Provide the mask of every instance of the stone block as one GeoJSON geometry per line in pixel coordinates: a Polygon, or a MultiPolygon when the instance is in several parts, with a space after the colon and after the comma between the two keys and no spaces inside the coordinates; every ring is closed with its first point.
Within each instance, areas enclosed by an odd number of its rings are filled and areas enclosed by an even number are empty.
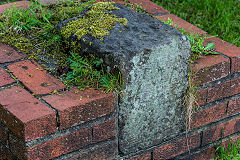
{"type": "MultiPolygon", "coordinates": [[[[186,37],[172,27],[165,24],[143,13],[137,13],[120,4],[114,4],[115,7],[120,8],[105,12],[115,15],[118,18],[126,18],[129,23],[125,24],[116,23],[113,29],[110,30],[110,34],[104,36],[100,39],[88,34],[80,38],[74,33],[66,34],[70,36],[65,38],[71,42],[76,41],[81,47],[81,55],[93,54],[103,60],[110,72],[117,68],[121,72],[124,85],[123,89],[123,93],[120,97],[119,106],[119,150],[125,155],[147,148],[160,143],[164,140],[172,138],[181,132],[184,128],[184,109],[182,105],[183,96],[187,88],[188,84],[187,73],[188,75],[188,60],[190,52],[190,44],[186,37]]],[[[64,27],[70,23],[91,13],[87,11],[92,10],[92,6],[88,6],[78,17],[61,22],[57,28],[62,31],[64,27]]],[[[74,30],[82,29],[83,26],[77,26],[74,30]]]]}

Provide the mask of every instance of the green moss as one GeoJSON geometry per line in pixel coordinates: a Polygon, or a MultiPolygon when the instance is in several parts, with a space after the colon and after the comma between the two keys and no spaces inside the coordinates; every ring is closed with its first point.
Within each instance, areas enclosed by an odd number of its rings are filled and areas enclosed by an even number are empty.
{"type": "Polygon", "coordinates": [[[64,37],[65,38],[69,38],[72,34],[76,35],[79,40],[88,34],[92,36],[101,40],[103,40],[103,36],[109,35],[110,33],[109,31],[114,28],[115,24],[118,23],[123,24],[121,25],[126,25],[128,22],[126,18],[117,18],[117,16],[111,14],[111,12],[106,12],[111,10],[120,9],[114,6],[114,2],[99,2],[89,7],[89,9],[84,16],[76,20],[70,22],[65,26],[63,27],[61,32],[64,37]]]}
{"type": "Polygon", "coordinates": [[[33,48],[33,44],[32,44],[31,40],[30,40],[26,38],[21,35],[13,34],[9,33],[9,35],[8,36],[4,35],[5,36],[0,36],[0,41],[4,43],[6,43],[19,49],[21,52],[30,53],[30,52],[33,48]]]}

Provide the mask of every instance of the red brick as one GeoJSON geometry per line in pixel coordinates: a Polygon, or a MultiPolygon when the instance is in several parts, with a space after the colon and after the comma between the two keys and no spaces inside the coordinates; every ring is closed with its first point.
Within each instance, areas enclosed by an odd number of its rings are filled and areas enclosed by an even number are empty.
{"type": "Polygon", "coordinates": [[[45,71],[39,64],[32,60],[28,60],[24,61],[20,61],[8,66],[9,70],[12,71],[15,76],[31,91],[35,94],[46,94],[54,91],[55,90],[60,90],[66,87],[65,86],[65,85],[45,71]]]}
{"type": "Polygon", "coordinates": [[[237,117],[237,118],[230,120],[224,123],[220,124],[217,126],[211,128],[204,131],[203,132],[202,144],[205,145],[221,139],[221,133],[223,129],[223,137],[224,137],[228,136],[232,134],[240,131],[240,117],[237,117]]]}
{"type": "MultiPolygon", "coordinates": [[[[215,47],[216,51],[225,55],[231,58],[232,63],[231,70],[232,68],[231,73],[235,73],[240,72],[240,48],[228,42],[222,40],[216,37],[212,38],[209,38],[208,41],[214,43],[215,43],[215,47]]],[[[211,36],[210,34],[209,36],[211,36]]]]}
{"type": "Polygon", "coordinates": [[[86,128],[78,131],[76,131],[66,135],[58,137],[54,139],[38,145],[31,147],[27,148],[27,156],[29,160],[44,159],[50,159],[66,154],[71,152],[76,151],[90,144],[91,142],[91,130],[90,128],[86,128]]]}
{"type": "Polygon", "coordinates": [[[14,86],[10,88],[0,91],[0,121],[6,125],[10,130],[20,138],[26,141],[29,141],[43,136],[51,133],[55,132],[56,128],[56,119],[55,112],[46,106],[41,102],[33,97],[30,93],[19,87],[14,86]]]}
{"type": "Polygon", "coordinates": [[[147,152],[149,153],[143,153],[129,158],[123,159],[126,160],[151,160],[151,152],[147,152]]]}
{"type": "Polygon", "coordinates": [[[2,14],[5,10],[6,8],[15,7],[13,6],[24,8],[24,9],[29,7],[29,1],[17,1],[19,2],[15,2],[6,4],[0,5],[0,14],[2,14]]]}
{"type": "Polygon", "coordinates": [[[168,13],[168,11],[160,6],[154,3],[149,0],[130,0],[128,1],[134,4],[137,4],[142,7],[145,8],[148,13],[153,14],[159,14],[168,13]]]}
{"type": "MultiPolygon", "coordinates": [[[[187,142],[186,138],[182,138],[175,141],[155,149],[154,148],[153,154],[153,158],[154,160],[158,160],[169,159],[186,152],[188,152],[188,149],[187,142]]],[[[191,149],[198,148],[196,147],[200,146],[200,135],[198,132],[197,134],[191,135],[188,139],[189,148],[191,149]]]]}
{"type": "Polygon", "coordinates": [[[231,142],[231,144],[236,143],[240,142],[239,141],[240,135],[238,135],[233,137],[220,141],[217,145],[217,146],[221,146],[225,148],[226,150],[228,148],[230,140],[231,142]]]}
{"type": "Polygon", "coordinates": [[[196,94],[197,104],[198,106],[205,105],[207,96],[207,88],[203,88],[205,89],[198,90],[196,94]]]}
{"type": "Polygon", "coordinates": [[[0,144],[2,144],[6,146],[8,145],[8,132],[6,128],[2,125],[1,124],[0,122],[0,144]]]}
{"type": "Polygon", "coordinates": [[[16,160],[15,156],[14,158],[13,156],[9,150],[4,146],[0,144],[0,160],[16,160]]]}
{"type": "Polygon", "coordinates": [[[9,143],[10,149],[13,155],[17,157],[18,159],[25,160],[27,159],[26,145],[25,142],[18,138],[14,135],[10,133],[9,136],[9,143]]]}
{"type": "Polygon", "coordinates": [[[116,136],[115,125],[115,120],[113,119],[109,120],[108,120],[102,123],[93,125],[93,143],[96,143],[110,138],[116,136]]]}
{"type": "Polygon", "coordinates": [[[213,101],[222,99],[223,98],[228,97],[232,95],[231,86],[231,81],[227,81],[222,83],[212,86],[214,87],[209,87],[208,90],[207,103],[213,102],[213,101]]]}
{"type": "Polygon", "coordinates": [[[191,64],[191,68],[192,68],[194,73],[193,77],[195,84],[196,82],[199,86],[204,84],[210,82],[223,78],[229,75],[230,71],[230,60],[227,58],[222,57],[224,56],[218,55],[209,55],[207,56],[203,56],[199,59],[195,60],[193,64],[191,64]]]}
{"type": "Polygon", "coordinates": [[[211,146],[209,148],[202,150],[198,151],[194,153],[189,156],[186,156],[188,157],[182,159],[181,157],[181,160],[209,160],[214,158],[215,156],[215,147],[211,146]]]}
{"type": "Polygon", "coordinates": [[[197,112],[193,113],[191,123],[191,129],[198,128],[198,127],[206,125],[212,122],[217,121],[225,117],[226,110],[227,104],[227,102],[224,103],[220,104],[219,104],[207,109],[201,110],[197,112]]]}
{"type": "Polygon", "coordinates": [[[229,80],[219,84],[212,86],[214,87],[209,87],[208,90],[207,103],[209,103],[217,100],[221,100],[223,98],[229,97],[239,93],[240,91],[240,78],[236,78],[236,79],[229,80]]]}
{"type": "Polygon", "coordinates": [[[15,83],[15,80],[11,78],[11,77],[4,69],[0,68],[0,76],[1,74],[0,81],[0,86],[2,86],[13,83],[14,81],[15,83]]]}
{"type": "Polygon", "coordinates": [[[96,146],[79,153],[77,153],[72,156],[67,159],[69,160],[112,160],[116,159],[117,153],[117,146],[116,142],[112,142],[105,144],[96,146]]]}
{"type": "Polygon", "coordinates": [[[161,21],[168,21],[168,19],[172,19],[173,23],[173,26],[176,26],[176,24],[178,28],[181,28],[187,31],[188,32],[196,34],[204,34],[208,33],[204,31],[195,26],[184,20],[172,14],[168,14],[166,15],[158,16],[154,16],[161,21]]]}
{"type": "Polygon", "coordinates": [[[227,113],[228,116],[233,114],[240,113],[240,98],[235,98],[237,99],[233,99],[229,101],[227,113]]]}
{"type": "Polygon", "coordinates": [[[231,81],[231,85],[232,95],[234,95],[240,93],[240,76],[239,78],[233,79],[231,81]]]}
{"type": "MultiPolygon", "coordinates": [[[[24,53],[19,53],[11,47],[4,44],[0,42],[0,63],[10,62],[13,61],[27,57],[26,56],[26,54],[24,53]]],[[[0,9],[1,11],[1,7],[0,5],[0,9]]]]}
{"type": "Polygon", "coordinates": [[[99,92],[100,91],[90,90],[80,91],[79,89],[75,88],[71,88],[70,91],[62,93],[61,95],[50,95],[42,98],[45,100],[53,107],[59,111],[60,117],[60,127],[61,129],[65,129],[75,125],[77,125],[96,118],[112,113],[114,110],[114,98],[112,93],[106,94],[99,92]]]}

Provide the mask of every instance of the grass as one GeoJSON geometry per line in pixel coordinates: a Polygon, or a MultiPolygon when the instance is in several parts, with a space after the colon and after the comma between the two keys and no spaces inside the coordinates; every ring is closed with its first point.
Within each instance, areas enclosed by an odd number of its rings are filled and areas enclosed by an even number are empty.
{"type": "Polygon", "coordinates": [[[212,38],[210,37],[204,36],[197,34],[189,33],[185,30],[181,28],[177,28],[179,27],[177,25],[173,25],[173,23],[172,19],[168,19],[168,21],[162,21],[162,22],[171,26],[177,29],[190,40],[191,46],[191,52],[190,63],[191,63],[195,62],[193,61],[199,58],[203,55],[214,54],[218,54],[218,53],[214,51],[215,44],[213,43],[208,43],[206,47],[204,44],[205,39],[212,38]]]}
{"type": "Polygon", "coordinates": [[[226,145],[222,143],[222,137],[221,139],[221,143],[218,147],[217,145],[216,148],[215,160],[239,160],[240,158],[240,137],[238,140],[234,141],[231,139],[229,139],[229,143],[226,145]]]}
{"type": "MultiPolygon", "coordinates": [[[[43,6],[37,1],[33,2],[27,10],[24,10],[19,8],[13,7],[5,11],[4,14],[0,15],[0,40],[3,42],[16,47],[21,51],[26,52],[29,56],[29,58],[33,58],[39,61],[39,57],[46,56],[50,59],[55,59],[60,68],[47,69],[54,75],[64,80],[65,84],[72,85],[76,85],[80,88],[86,88],[103,89],[106,91],[120,91],[122,85],[120,71],[106,72],[105,70],[106,66],[96,57],[92,55],[81,57],[78,53],[80,52],[80,48],[76,45],[72,46],[65,42],[63,35],[56,30],[55,26],[62,21],[77,16],[83,9],[94,1],[93,0],[85,3],[77,1],[65,1],[54,4],[43,6]],[[61,73],[58,73],[59,69],[61,73]]],[[[198,35],[192,35],[183,30],[178,29],[190,39],[192,48],[191,60],[196,59],[206,54],[211,54],[215,53],[210,50],[215,47],[212,43],[207,46],[203,46],[203,42],[206,37],[202,37],[198,35]]],[[[128,6],[137,11],[144,12],[142,8],[128,3],[128,6]]],[[[170,19],[166,24],[172,25],[172,21],[170,19]]]]}
{"type": "Polygon", "coordinates": [[[205,1],[199,0],[152,0],[152,1],[168,10],[172,13],[191,23],[207,32],[212,35],[216,35],[222,39],[236,45],[236,46],[240,47],[240,0],[203,0],[205,1]]]}
{"type": "Polygon", "coordinates": [[[27,10],[24,10],[19,8],[13,7],[5,11],[0,17],[0,41],[16,47],[21,51],[26,52],[29,56],[31,58],[41,61],[40,57],[47,57],[47,59],[54,59],[60,68],[48,68],[50,72],[53,71],[52,74],[63,80],[66,85],[77,85],[80,89],[87,88],[100,89],[107,92],[116,91],[120,89],[121,83],[119,72],[107,72],[104,70],[105,66],[98,58],[92,55],[86,56],[79,56],[80,51],[78,46],[72,46],[67,43],[60,32],[54,27],[61,21],[75,17],[88,5],[94,2],[94,0],[83,3],[78,1],[65,1],[54,4],[43,6],[37,1],[33,2],[27,10]],[[55,72],[59,70],[65,70],[59,75],[55,72]]]}

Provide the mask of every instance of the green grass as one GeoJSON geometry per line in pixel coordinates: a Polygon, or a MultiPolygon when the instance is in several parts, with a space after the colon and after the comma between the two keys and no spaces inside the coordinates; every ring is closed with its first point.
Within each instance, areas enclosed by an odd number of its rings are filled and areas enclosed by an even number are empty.
{"type": "Polygon", "coordinates": [[[0,3],[0,5],[3,4],[9,3],[19,1],[21,0],[1,0],[0,3]]]}
{"type": "MultiPolygon", "coordinates": [[[[0,15],[0,41],[16,47],[23,52],[28,53],[29,57],[38,60],[39,54],[50,57],[49,59],[55,59],[57,64],[61,67],[60,71],[65,69],[66,73],[62,72],[60,78],[64,79],[67,84],[80,86],[78,88],[104,88],[105,91],[121,90],[121,76],[119,71],[114,71],[111,73],[104,71],[105,66],[98,58],[91,55],[87,57],[82,57],[76,53],[81,53],[80,46],[73,45],[72,46],[64,40],[62,34],[57,31],[55,27],[61,21],[77,16],[84,7],[88,6],[91,2],[82,3],[77,1],[66,1],[48,5],[47,6],[43,6],[35,0],[26,11],[20,8],[13,7],[5,11],[4,14],[0,15]]],[[[215,53],[211,50],[215,47],[213,43],[208,44],[208,46],[204,46],[203,43],[206,38],[198,35],[192,35],[181,29],[178,30],[186,35],[191,42],[192,49],[191,60],[195,60],[203,55],[215,53]]],[[[137,6],[130,5],[131,8],[138,11],[145,12],[137,6]]],[[[56,69],[49,69],[49,71],[56,75],[56,69]]],[[[166,24],[172,25],[172,21],[170,19],[166,24]]]]}
{"type": "Polygon", "coordinates": [[[234,141],[230,139],[229,138],[229,142],[227,146],[223,145],[221,140],[221,143],[218,147],[217,145],[215,160],[239,160],[240,158],[240,139],[235,141],[234,141]]]}
{"type": "MultiPolygon", "coordinates": [[[[73,46],[66,42],[60,32],[55,27],[59,22],[75,17],[87,6],[96,0],[92,0],[84,3],[77,1],[65,1],[55,4],[51,4],[44,6],[37,1],[33,2],[27,10],[24,10],[20,8],[13,7],[5,11],[0,17],[0,41],[11,45],[28,54],[29,58],[33,58],[37,60],[43,55],[48,58],[56,60],[56,63],[61,67],[60,70],[66,69],[66,73],[61,73],[60,77],[68,85],[73,85],[77,86],[81,89],[86,88],[100,89],[107,92],[118,91],[121,87],[121,74],[117,71],[107,72],[103,69],[107,67],[97,58],[91,55],[87,56],[81,56],[76,53],[80,53],[80,46],[73,46]]],[[[56,74],[57,68],[53,69],[52,74],[56,74]]]]}
{"type": "Polygon", "coordinates": [[[194,34],[190,33],[183,29],[178,27],[177,25],[173,25],[173,23],[172,19],[168,19],[168,21],[162,21],[162,22],[171,26],[175,28],[184,35],[190,40],[191,48],[191,56],[189,60],[191,64],[192,63],[195,62],[193,61],[199,58],[203,55],[214,54],[218,54],[218,53],[214,51],[215,44],[213,43],[208,43],[205,47],[204,43],[205,39],[211,38],[212,37],[203,36],[198,34],[194,34]]]}
{"type": "Polygon", "coordinates": [[[172,13],[191,23],[207,32],[212,35],[216,35],[220,38],[231,43],[236,45],[236,46],[240,47],[240,0],[151,0],[154,2],[168,10],[172,13]]]}

